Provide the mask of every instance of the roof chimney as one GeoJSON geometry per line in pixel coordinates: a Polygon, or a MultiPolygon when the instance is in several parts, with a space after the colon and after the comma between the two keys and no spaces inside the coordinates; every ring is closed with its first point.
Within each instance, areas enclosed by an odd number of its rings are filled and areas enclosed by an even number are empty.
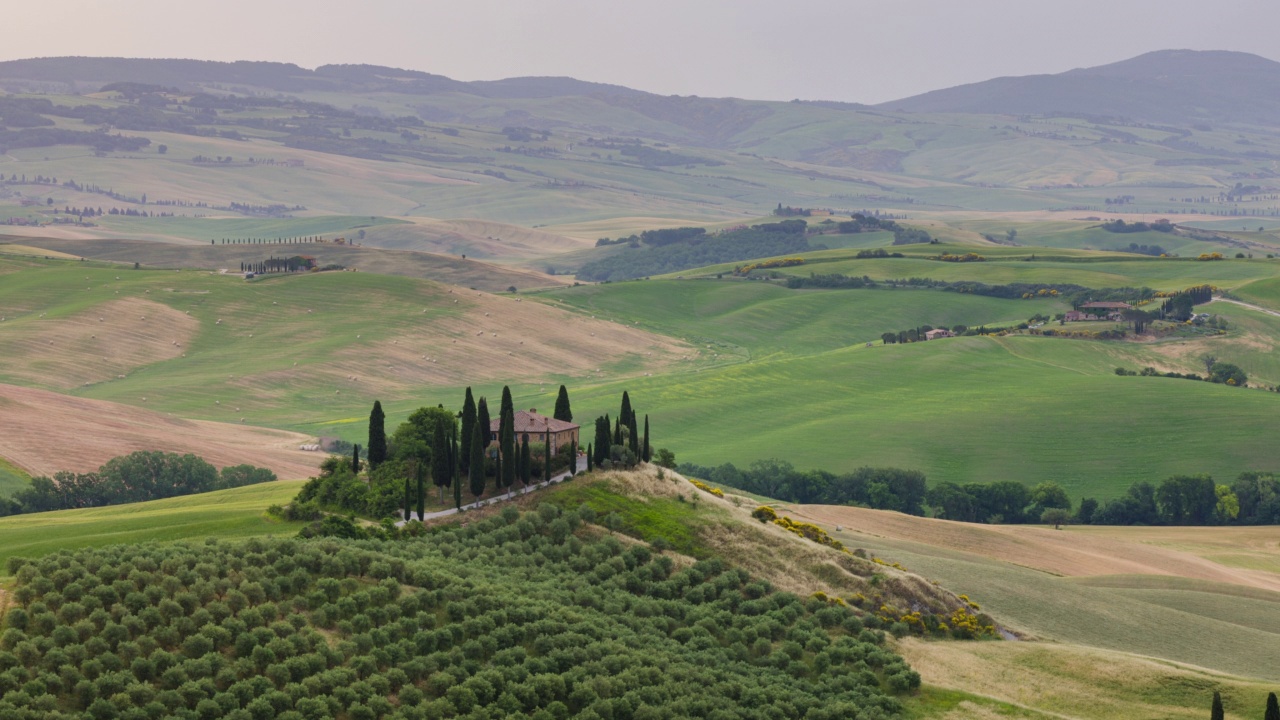
{"type": "Polygon", "coordinates": [[[529,411],[531,413],[536,413],[536,408],[530,408],[529,411]]]}

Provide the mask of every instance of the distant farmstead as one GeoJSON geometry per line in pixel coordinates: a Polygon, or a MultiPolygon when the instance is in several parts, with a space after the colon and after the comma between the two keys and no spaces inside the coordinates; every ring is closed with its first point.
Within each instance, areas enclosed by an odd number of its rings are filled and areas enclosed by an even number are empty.
{"type": "Polygon", "coordinates": [[[925,332],[925,340],[933,340],[941,338],[947,338],[955,336],[953,332],[944,328],[930,330],[925,332]]]}
{"type": "MultiPolygon", "coordinates": [[[[513,423],[517,443],[527,434],[531,443],[546,441],[549,432],[550,452],[554,454],[562,447],[572,442],[578,444],[580,425],[537,414],[536,409],[532,408],[527,411],[518,411],[514,414],[513,423]]],[[[491,440],[499,441],[500,419],[493,419],[490,424],[491,440]]]]}
{"type": "Polygon", "coordinates": [[[1064,322],[1097,321],[1118,321],[1123,319],[1122,312],[1134,307],[1124,302],[1092,302],[1082,305],[1078,309],[1065,313],[1064,322]]]}

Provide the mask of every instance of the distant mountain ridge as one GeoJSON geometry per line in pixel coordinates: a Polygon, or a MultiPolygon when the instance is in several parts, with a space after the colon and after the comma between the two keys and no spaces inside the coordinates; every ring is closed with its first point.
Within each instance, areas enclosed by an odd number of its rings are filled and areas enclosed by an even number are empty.
{"type": "Polygon", "coordinates": [[[120,82],[136,82],[188,89],[203,83],[237,84],[284,92],[324,90],[356,93],[386,91],[425,95],[452,92],[503,99],[590,95],[619,96],[644,96],[650,94],[621,86],[583,81],[565,77],[520,77],[489,81],[460,81],[432,73],[364,64],[326,65],[310,70],[291,63],[247,61],[228,62],[182,59],[103,58],[90,57],[51,57],[0,62],[0,79],[21,80],[79,86],[120,82]]]}
{"type": "Polygon", "coordinates": [[[1058,74],[1005,77],[934,91],[877,105],[878,109],[920,113],[958,113],[1032,115],[1076,114],[1093,117],[1121,118],[1184,125],[1194,122],[1239,122],[1280,126],[1280,62],[1242,52],[1218,51],[1166,50],[1147,53],[1124,61],[1096,67],[1077,69],[1058,74]]]}

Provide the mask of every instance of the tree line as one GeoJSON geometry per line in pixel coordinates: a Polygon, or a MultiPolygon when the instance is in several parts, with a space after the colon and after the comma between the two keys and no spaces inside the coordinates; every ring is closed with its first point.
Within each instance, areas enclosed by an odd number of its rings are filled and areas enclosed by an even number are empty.
{"type": "Polygon", "coordinates": [[[0,516],[68,509],[95,507],[139,502],[214,491],[273,481],[277,479],[271,470],[246,464],[224,467],[221,471],[198,456],[152,451],[139,451],[107,461],[96,471],[86,473],[58,472],[53,477],[39,476],[32,479],[30,486],[16,493],[12,499],[0,498],[0,516]]]}
{"type": "Polygon", "coordinates": [[[1120,497],[1103,504],[1094,498],[1084,497],[1076,508],[1061,485],[1049,481],[1031,487],[1019,482],[964,483],[944,482],[930,486],[922,472],[910,470],[865,467],[840,475],[819,469],[799,470],[788,461],[776,459],[757,460],[743,470],[729,463],[713,467],[682,462],[678,470],[687,476],[704,478],[718,484],[780,500],[808,504],[853,505],[966,522],[999,524],[1048,523],[1057,525],[1070,522],[1103,525],[1280,525],[1280,482],[1272,472],[1245,471],[1230,485],[1216,483],[1210,475],[1174,475],[1159,483],[1137,482],[1120,497]]]}

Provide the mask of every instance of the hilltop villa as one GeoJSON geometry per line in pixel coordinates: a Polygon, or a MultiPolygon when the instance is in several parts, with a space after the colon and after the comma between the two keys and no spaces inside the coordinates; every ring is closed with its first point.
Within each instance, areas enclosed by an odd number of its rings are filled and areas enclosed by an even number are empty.
{"type": "MultiPolygon", "coordinates": [[[[517,411],[514,415],[513,422],[517,443],[528,433],[530,443],[543,442],[546,438],[546,433],[550,433],[550,451],[554,454],[562,447],[570,442],[579,443],[579,425],[538,414],[536,409],[532,408],[527,411],[517,411]]],[[[500,419],[496,418],[490,422],[491,439],[495,442],[499,440],[500,419]]]]}

